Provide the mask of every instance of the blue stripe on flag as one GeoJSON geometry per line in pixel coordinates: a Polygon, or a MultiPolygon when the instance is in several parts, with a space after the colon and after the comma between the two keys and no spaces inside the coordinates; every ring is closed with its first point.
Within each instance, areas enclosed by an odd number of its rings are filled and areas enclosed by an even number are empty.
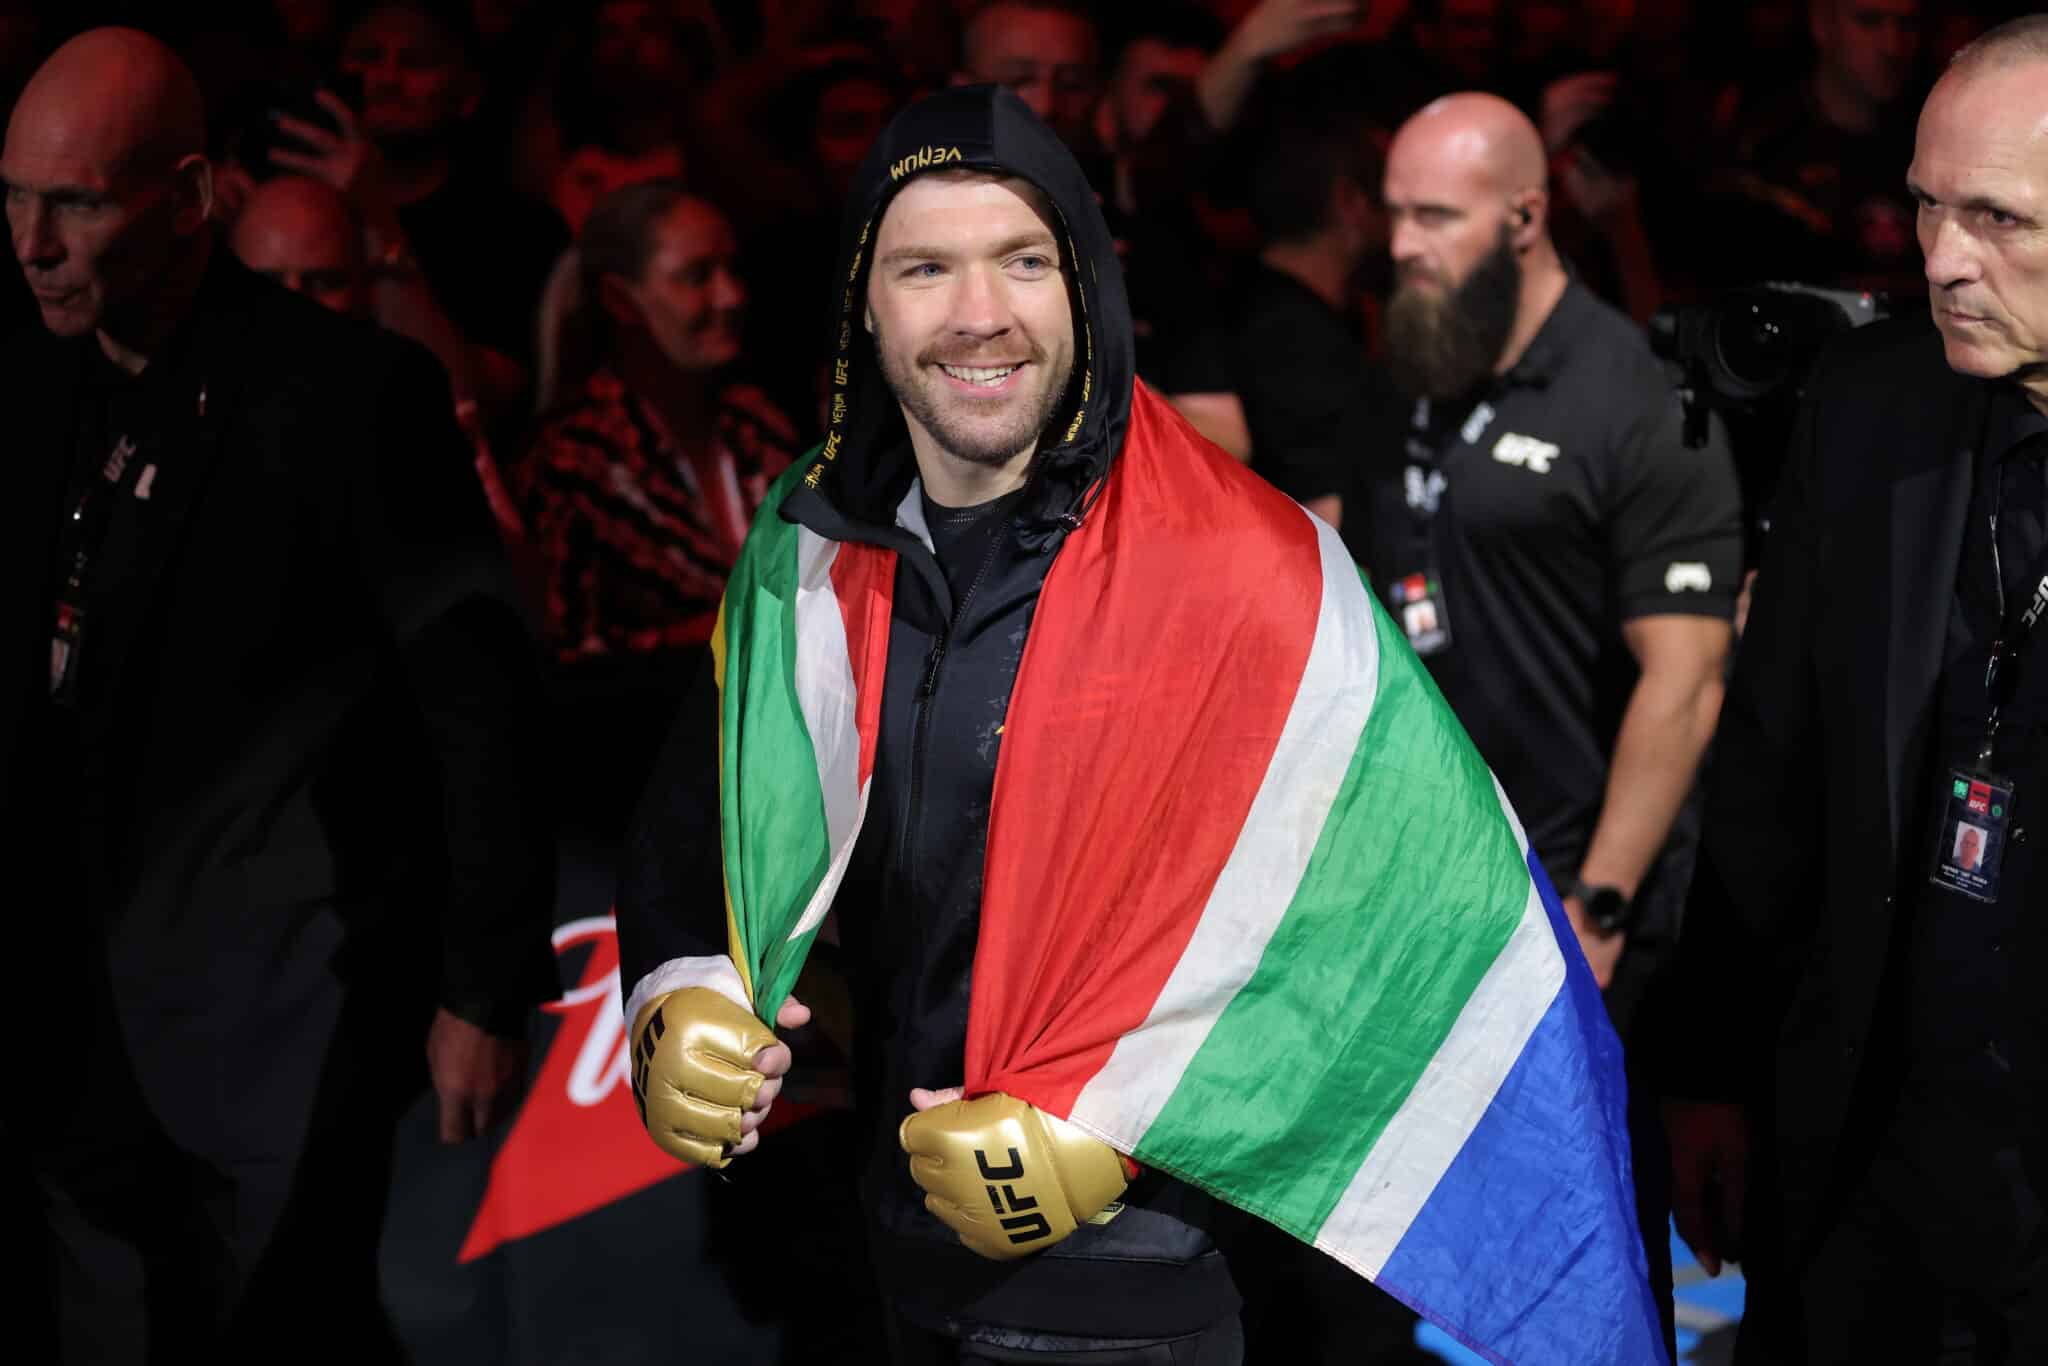
{"type": "Polygon", "coordinates": [[[1554,891],[1532,852],[1528,861],[1567,964],[1566,980],[1480,1121],[1385,1265],[1377,1283],[1492,1359],[1525,1366],[1666,1361],[1635,1216],[1620,1047],[1554,891]]]}

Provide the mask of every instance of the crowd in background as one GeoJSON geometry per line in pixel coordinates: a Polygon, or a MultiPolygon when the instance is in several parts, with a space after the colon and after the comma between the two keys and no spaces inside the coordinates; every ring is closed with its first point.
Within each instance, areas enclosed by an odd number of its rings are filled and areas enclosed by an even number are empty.
{"type": "MultiPolygon", "coordinates": [[[[537,618],[566,674],[663,672],[649,661],[707,638],[720,584],[761,488],[820,432],[829,272],[842,194],[876,132],[908,98],[952,80],[1010,85],[1068,141],[1089,170],[1125,252],[1145,379],[1176,397],[1204,431],[1258,466],[1286,469],[1286,451],[1251,451],[1229,340],[1260,248],[1320,228],[1333,181],[1359,190],[1347,316],[1367,357],[1382,356],[1379,307],[1393,280],[1374,203],[1386,137],[1431,97],[1463,88],[1501,92],[1538,123],[1552,161],[1551,228],[1574,275],[1639,322],[1667,305],[1765,277],[1913,295],[1923,289],[1904,177],[1920,95],[1949,53],[2011,9],[1992,0],[1369,0],[973,4],[966,0],[400,0],[247,0],[159,20],[121,7],[11,4],[0,27],[0,61],[15,86],[58,41],[91,21],[138,20],[179,46],[207,94],[219,210],[245,263],[426,342],[448,367],[494,508],[534,591],[537,618]]],[[[29,322],[28,297],[11,279],[6,316],[29,322]]]]}
{"type": "MultiPolygon", "coordinates": [[[[1011,87],[1076,152],[1119,242],[1136,328],[1139,373],[1213,441],[1340,526],[1361,564],[1374,550],[1345,508],[1375,450],[1332,443],[1305,415],[1400,434],[1403,362],[1382,177],[1393,132],[1437,96],[1476,89],[1504,95],[1539,128],[1550,167],[1549,231],[1572,278],[1635,321],[1765,278],[1887,294],[1902,313],[1926,292],[1905,177],[1922,97],[1951,52],[2022,7],[1993,0],[926,0],[227,0],[161,13],[142,4],[0,1],[0,99],[8,103],[51,50],[91,24],[134,23],[173,43],[201,80],[222,238],[244,264],[335,310],[379,322],[425,346],[445,368],[474,466],[551,665],[549,723],[540,733],[562,817],[567,882],[601,899],[632,806],[713,630],[724,581],[768,488],[824,431],[841,203],[878,132],[913,97],[949,83],[989,81],[1011,87]],[[1307,284],[1342,333],[1296,371],[1262,331],[1262,270],[1307,284]]],[[[17,271],[0,283],[0,325],[36,327],[36,308],[17,271]]]]}

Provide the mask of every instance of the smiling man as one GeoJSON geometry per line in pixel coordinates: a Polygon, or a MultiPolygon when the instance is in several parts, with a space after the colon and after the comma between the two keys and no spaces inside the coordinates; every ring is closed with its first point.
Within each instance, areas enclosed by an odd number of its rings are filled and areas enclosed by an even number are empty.
{"type": "Polygon", "coordinates": [[[1913,196],[1933,317],[1875,325],[1846,337],[1813,374],[1780,491],[1710,777],[1701,859],[1678,956],[1669,1105],[1678,1227],[1708,1266],[1739,1257],[1750,1289],[1737,1361],[2033,1362],[2048,1359],[2048,1266],[2042,1262],[2042,1196],[2048,1193],[2048,1055],[2040,849],[2048,778],[2048,645],[2040,624],[2048,557],[2048,15],[1995,28],[1959,53],[1925,102],[1905,183],[1913,196]]]}
{"type": "Polygon", "coordinates": [[[1237,1363],[1244,1353],[1230,1235],[1253,1210],[1511,1359],[1651,1360],[1659,1333],[1628,1208],[1614,1040],[1496,787],[1328,528],[1200,437],[1133,374],[1134,336],[1113,241],[1076,160],[1012,93],[955,87],[899,114],[867,156],[845,218],[827,440],[772,489],[729,581],[712,638],[713,677],[687,705],[643,805],[621,880],[619,921],[637,1094],[649,1133],[672,1155],[716,1168],[752,1151],[793,1056],[770,1030],[809,1018],[789,991],[829,912],[853,989],[859,1178],[897,1362],[1237,1363]],[[1506,989],[1525,1031],[1554,1009],[1569,1086],[1534,1111],[1509,1103],[1497,1144],[1480,1138],[1471,1097],[1528,1095],[1504,1069],[1546,1048],[1440,1052],[1471,990],[1506,989]],[[1474,1180],[1536,1191],[1541,1217],[1427,1219],[1417,1208],[1474,1180]],[[1405,857],[1422,838],[1467,851],[1452,862],[1405,857]],[[1565,1275],[1580,1276],[1598,1304],[1550,1293],[1565,1275]],[[692,762],[699,735],[722,738],[718,763],[692,762]],[[1455,1079],[1441,1095],[1422,1084],[1424,1062],[1455,1079]],[[1418,1003],[1407,987],[1459,983],[1418,1003]]]}

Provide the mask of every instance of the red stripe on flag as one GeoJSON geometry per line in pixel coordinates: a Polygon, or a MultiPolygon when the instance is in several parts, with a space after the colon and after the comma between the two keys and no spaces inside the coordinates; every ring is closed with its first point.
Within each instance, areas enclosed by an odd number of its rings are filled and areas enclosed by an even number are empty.
{"type": "Polygon", "coordinates": [[[1195,433],[1165,402],[1139,383],[1125,446],[1095,507],[1058,553],[1036,609],[1003,734],[995,783],[964,1073],[969,1094],[1006,1091],[1063,1117],[1122,1035],[1142,1022],[1180,959],[1265,775],[1311,649],[1320,608],[1322,572],[1315,530],[1301,509],[1195,433]]]}
{"type": "Polygon", "coordinates": [[[829,571],[842,615],[856,694],[856,723],[860,741],[858,783],[865,786],[874,766],[897,557],[893,551],[856,542],[841,542],[829,571]]]}

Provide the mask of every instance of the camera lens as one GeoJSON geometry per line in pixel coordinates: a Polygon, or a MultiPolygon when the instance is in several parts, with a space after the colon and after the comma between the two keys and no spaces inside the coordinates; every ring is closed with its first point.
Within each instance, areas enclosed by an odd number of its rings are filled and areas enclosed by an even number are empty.
{"type": "Polygon", "coordinates": [[[1786,378],[1811,342],[1805,329],[1791,326],[1791,320],[1775,309],[1767,310],[1759,300],[1746,300],[1724,313],[1716,337],[1716,356],[1727,375],[1743,386],[1761,391],[1774,386],[1786,378]]]}

